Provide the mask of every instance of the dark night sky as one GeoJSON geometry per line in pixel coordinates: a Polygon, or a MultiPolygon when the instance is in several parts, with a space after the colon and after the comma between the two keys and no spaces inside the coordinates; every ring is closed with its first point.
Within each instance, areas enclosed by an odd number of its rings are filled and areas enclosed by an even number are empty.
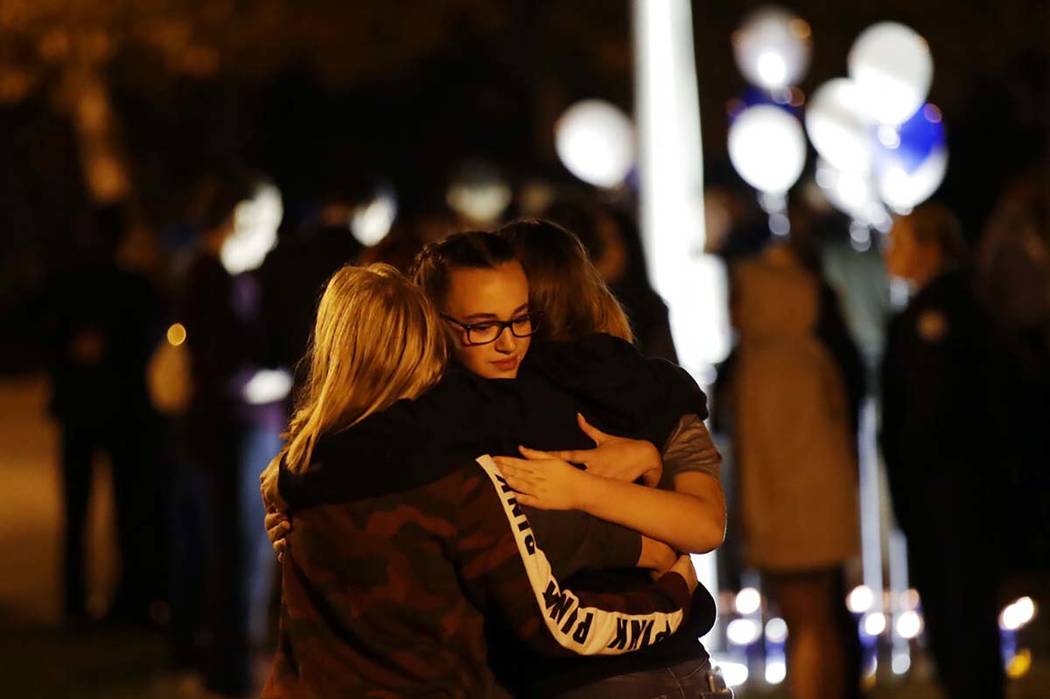
{"type": "MultiPolygon", "coordinates": [[[[558,114],[575,99],[601,96],[631,109],[630,4],[605,0],[499,0],[395,3],[295,2],[290,0],[159,3],[122,1],[128,16],[142,13],[143,36],[97,9],[75,20],[59,14],[20,34],[8,28],[0,69],[27,59],[49,26],[84,32],[83,22],[112,32],[114,49],[106,67],[141,215],[156,230],[180,216],[196,176],[231,157],[270,173],[281,184],[292,207],[309,193],[379,176],[392,179],[406,200],[432,198],[461,159],[481,154],[511,173],[558,172],[551,127],[558,114]],[[154,26],[164,40],[189,42],[205,58],[183,66],[187,48],[160,50],[154,26]],[[146,11],[154,5],[177,8],[154,17],[146,11]]],[[[866,0],[846,3],[823,0],[801,0],[784,4],[809,21],[813,29],[814,57],[802,87],[808,94],[828,78],[845,74],[847,49],[860,30],[879,20],[901,20],[928,38],[936,66],[931,99],[944,109],[952,158],[948,178],[938,196],[957,208],[967,226],[976,231],[1007,178],[1045,157],[1050,118],[1050,92],[1047,88],[1050,4],[1040,0],[866,0]]],[[[59,81],[54,67],[43,67],[23,99],[0,106],[0,204],[4,209],[6,247],[0,274],[0,317],[6,317],[63,255],[87,208],[74,135],[56,97],[59,81]]],[[[725,161],[726,102],[746,88],[733,62],[729,35],[756,2],[695,2],[693,12],[707,174],[714,180],[737,181],[725,161]]]]}

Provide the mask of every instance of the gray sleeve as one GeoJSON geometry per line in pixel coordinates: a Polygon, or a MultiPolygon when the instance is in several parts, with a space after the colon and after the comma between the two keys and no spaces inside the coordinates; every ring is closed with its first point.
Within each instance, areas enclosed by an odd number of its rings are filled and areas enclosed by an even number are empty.
{"type": "Polygon", "coordinates": [[[544,550],[555,576],[564,579],[581,570],[636,567],[641,551],[641,535],[635,531],[576,510],[558,511],[523,507],[539,546],[544,550]]]}
{"type": "Polygon", "coordinates": [[[682,417],[666,443],[661,453],[663,464],[663,473],[659,487],[668,490],[674,490],[674,477],[680,473],[691,472],[705,473],[720,481],[720,469],[722,458],[705,424],[697,415],[690,414],[682,417]]]}

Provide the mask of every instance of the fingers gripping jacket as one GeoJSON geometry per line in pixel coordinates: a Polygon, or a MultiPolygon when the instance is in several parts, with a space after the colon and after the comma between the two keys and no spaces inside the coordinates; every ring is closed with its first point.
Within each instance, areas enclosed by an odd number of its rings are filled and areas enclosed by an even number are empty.
{"type": "Polygon", "coordinates": [[[521,559],[526,569],[528,580],[549,632],[560,645],[582,655],[618,655],[649,646],[669,636],[680,626],[684,618],[683,610],[642,614],[611,611],[582,605],[578,596],[568,589],[563,590],[553,574],[545,554],[537,545],[527,518],[518,504],[513,490],[503,478],[496,463],[486,454],[477,459],[496,490],[505,515],[513,532],[521,559]]]}

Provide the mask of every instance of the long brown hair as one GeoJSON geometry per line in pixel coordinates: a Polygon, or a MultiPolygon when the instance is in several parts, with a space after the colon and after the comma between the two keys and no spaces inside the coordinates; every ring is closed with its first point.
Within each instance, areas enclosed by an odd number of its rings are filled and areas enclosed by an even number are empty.
{"type": "Polygon", "coordinates": [[[451,271],[455,269],[493,269],[502,264],[516,260],[513,248],[505,239],[491,232],[483,231],[463,231],[451,235],[440,241],[427,244],[416,256],[411,266],[410,275],[413,280],[439,308],[443,306],[449,288],[451,271]]]}
{"type": "Polygon", "coordinates": [[[633,342],[633,334],[626,313],[588,257],[586,250],[577,236],[554,223],[543,219],[523,219],[504,225],[497,233],[509,241],[529,280],[531,309],[544,313],[544,320],[539,333],[545,340],[566,341],[597,333],[606,333],[633,342]]]}
{"type": "Polygon", "coordinates": [[[431,386],[440,378],[447,359],[445,336],[435,308],[420,289],[389,264],[374,264],[367,267],[344,266],[330,278],[319,304],[311,346],[307,355],[309,374],[297,400],[286,438],[286,444],[279,455],[293,472],[302,472],[308,467],[314,447],[322,434],[346,428],[403,398],[414,398],[431,386]]]}

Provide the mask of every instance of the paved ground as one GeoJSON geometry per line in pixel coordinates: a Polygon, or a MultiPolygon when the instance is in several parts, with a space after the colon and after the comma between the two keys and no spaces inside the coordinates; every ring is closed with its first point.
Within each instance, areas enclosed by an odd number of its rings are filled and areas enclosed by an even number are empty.
{"type": "MultiPolygon", "coordinates": [[[[59,511],[53,428],[44,417],[45,387],[39,379],[0,380],[0,560],[0,670],[5,681],[0,697],[43,699],[61,698],[106,699],[192,699],[206,696],[193,676],[176,674],[169,668],[162,635],[113,629],[85,631],[70,634],[57,628],[59,511]]],[[[1037,592],[1042,612],[1035,623],[1021,634],[1019,646],[1030,648],[1034,662],[1028,674],[1010,684],[1010,699],[1050,699],[1050,586],[1042,585],[1037,592]]],[[[113,550],[106,516],[110,506],[104,468],[100,468],[92,514],[94,605],[101,612],[112,580],[113,550]]],[[[879,676],[871,698],[939,699],[921,657],[905,678],[879,676]]],[[[782,688],[748,687],[738,695],[744,699],[785,697],[782,688]]],[[[1033,581],[1019,581],[1020,586],[1031,590],[1033,581]]]]}

